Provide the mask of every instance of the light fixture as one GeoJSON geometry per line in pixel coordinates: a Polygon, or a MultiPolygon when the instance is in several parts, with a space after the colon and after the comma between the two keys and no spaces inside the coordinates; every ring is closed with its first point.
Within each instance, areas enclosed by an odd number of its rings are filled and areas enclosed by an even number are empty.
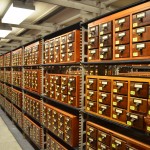
{"type": "Polygon", "coordinates": [[[19,24],[29,16],[35,11],[35,5],[34,7],[33,3],[26,2],[15,0],[14,0],[12,4],[11,4],[6,12],[3,17],[1,21],[3,22],[1,23],[5,23],[16,24],[18,25],[19,24]]]}
{"type": "Polygon", "coordinates": [[[12,30],[12,28],[8,25],[4,24],[0,24],[0,38],[5,38],[12,30]]]}

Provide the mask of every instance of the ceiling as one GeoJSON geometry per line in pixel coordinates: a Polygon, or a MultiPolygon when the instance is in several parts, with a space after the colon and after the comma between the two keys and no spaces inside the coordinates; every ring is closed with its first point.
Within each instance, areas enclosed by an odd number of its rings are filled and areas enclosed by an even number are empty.
{"type": "MultiPolygon", "coordinates": [[[[86,21],[93,18],[97,16],[114,10],[128,5],[137,2],[141,0],[25,0],[28,1],[33,1],[35,6],[35,12],[25,20],[19,25],[11,25],[12,27],[12,31],[6,38],[2,39],[0,39],[0,54],[3,54],[20,46],[32,41],[36,39],[40,36],[44,36],[64,27],[75,23],[81,21],[86,21]],[[106,7],[101,7],[104,6],[106,7]]],[[[13,0],[0,0],[0,18],[2,18],[4,14],[5,11],[12,1],[13,0]]],[[[24,0],[19,0],[22,1],[26,1],[24,0]]]]}

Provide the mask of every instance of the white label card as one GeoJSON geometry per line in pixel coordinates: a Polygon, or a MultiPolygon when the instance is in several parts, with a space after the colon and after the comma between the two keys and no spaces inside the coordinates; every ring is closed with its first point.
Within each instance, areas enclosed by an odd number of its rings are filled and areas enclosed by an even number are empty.
{"type": "Polygon", "coordinates": [[[103,86],[104,85],[107,85],[107,81],[102,81],[103,86]]]}
{"type": "Polygon", "coordinates": [[[125,22],[125,18],[121,18],[123,19],[119,19],[118,22],[120,24],[125,22]]]}
{"type": "Polygon", "coordinates": [[[142,84],[135,84],[134,87],[137,88],[142,88],[142,84]]]}
{"type": "Polygon", "coordinates": [[[101,38],[104,40],[108,39],[108,35],[106,35],[101,38]]]}
{"type": "Polygon", "coordinates": [[[107,106],[101,106],[102,109],[107,109],[107,106]]]}
{"type": "Polygon", "coordinates": [[[121,83],[117,82],[117,86],[123,86],[123,83],[121,83]]]}
{"type": "Polygon", "coordinates": [[[104,28],[108,26],[109,25],[106,23],[101,26],[104,28]]]}
{"type": "Polygon", "coordinates": [[[123,97],[119,96],[117,96],[116,99],[119,100],[123,100],[123,97]]]}
{"type": "Polygon", "coordinates": [[[96,50],[91,50],[90,53],[92,54],[96,53],[96,50]]]}
{"type": "Polygon", "coordinates": [[[94,42],[96,40],[94,38],[90,40],[90,42],[94,42]]]}
{"type": "Polygon", "coordinates": [[[134,102],[137,103],[141,104],[142,102],[142,100],[136,99],[134,99],[134,102]]]}
{"type": "Polygon", "coordinates": [[[138,116],[134,115],[130,115],[131,118],[138,119],[138,116]]]}
{"type": "Polygon", "coordinates": [[[117,114],[118,113],[122,113],[122,110],[116,109],[117,114]]]}
{"type": "Polygon", "coordinates": [[[125,49],[125,45],[120,45],[122,46],[118,46],[119,51],[120,50],[124,50],[125,49]]]}
{"type": "Polygon", "coordinates": [[[141,18],[145,17],[145,12],[143,12],[136,15],[137,18],[141,18]]]}
{"type": "Polygon", "coordinates": [[[119,32],[118,36],[121,37],[125,36],[126,33],[124,32],[120,33],[119,32]]]}
{"type": "Polygon", "coordinates": [[[143,43],[141,44],[137,44],[136,46],[137,50],[139,48],[145,48],[145,44],[143,43]]]}
{"type": "Polygon", "coordinates": [[[103,98],[104,97],[107,97],[107,94],[102,93],[103,98]]]}
{"type": "Polygon", "coordinates": [[[103,47],[102,52],[108,52],[108,48],[104,48],[103,47]]]}
{"type": "Polygon", "coordinates": [[[141,27],[143,28],[139,28],[135,31],[138,33],[142,33],[145,32],[145,27],[141,27]]]}

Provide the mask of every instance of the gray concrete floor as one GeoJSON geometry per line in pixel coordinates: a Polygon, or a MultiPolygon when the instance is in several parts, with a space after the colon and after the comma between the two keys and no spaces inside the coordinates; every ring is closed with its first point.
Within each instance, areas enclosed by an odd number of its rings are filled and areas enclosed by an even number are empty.
{"type": "Polygon", "coordinates": [[[34,149],[30,143],[26,140],[22,134],[18,129],[8,117],[3,111],[0,107],[0,150],[34,150],[34,149]]]}

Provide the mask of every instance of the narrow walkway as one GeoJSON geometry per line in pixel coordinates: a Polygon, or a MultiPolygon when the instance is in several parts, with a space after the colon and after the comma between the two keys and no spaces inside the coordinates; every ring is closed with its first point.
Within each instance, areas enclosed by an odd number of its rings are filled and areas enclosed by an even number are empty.
{"type": "Polygon", "coordinates": [[[34,149],[30,144],[23,136],[22,134],[16,127],[13,123],[3,111],[3,109],[2,111],[0,107],[0,150],[34,150],[34,149]]]}

